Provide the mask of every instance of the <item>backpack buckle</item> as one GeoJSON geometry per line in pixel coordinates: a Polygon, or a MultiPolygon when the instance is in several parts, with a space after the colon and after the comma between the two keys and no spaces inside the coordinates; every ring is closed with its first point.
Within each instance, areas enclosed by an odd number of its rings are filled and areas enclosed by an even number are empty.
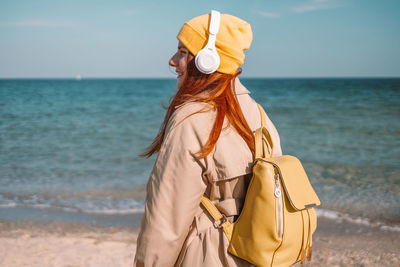
{"type": "Polygon", "coordinates": [[[229,221],[228,220],[225,215],[226,214],[222,214],[222,218],[217,221],[214,221],[214,227],[218,228],[222,228],[222,226],[225,222],[229,221]]]}

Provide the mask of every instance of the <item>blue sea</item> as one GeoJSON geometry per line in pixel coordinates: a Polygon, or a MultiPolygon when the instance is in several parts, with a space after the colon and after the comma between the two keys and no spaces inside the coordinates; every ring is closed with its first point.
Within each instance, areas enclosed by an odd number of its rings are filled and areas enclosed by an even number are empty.
{"type": "MultiPolygon", "coordinates": [[[[144,210],[145,186],[156,156],[146,159],[138,157],[151,142],[157,133],[165,113],[162,104],[168,105],[170,97],[176,92],[176,79],[93,79],[73,80],[51,79],[17,80],[0,80],[0,220],[25,221],[46,221],[84,223],[119,226],[138,226],[144,210]]],[[[400,79],[243,79],[242,83],[251,91],[251,96],[264,107],[277,128],[280,135],[283,153],[297,156],[303,163],[310,180],[322,202],[317,215],[334,219],[345,218],[354,222],[400,229],[400,79]]]]}

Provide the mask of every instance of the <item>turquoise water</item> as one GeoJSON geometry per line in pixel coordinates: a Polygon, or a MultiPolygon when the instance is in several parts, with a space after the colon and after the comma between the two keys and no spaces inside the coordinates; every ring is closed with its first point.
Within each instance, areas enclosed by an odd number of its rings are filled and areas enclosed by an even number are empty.
{"type": "MultiPolygon", "coordinates": [[[[45,212],[47,220],[66,221],[81,216],[83,221],[112,221],[108,224],[119,224],[109,216],[122,215],[127,223],[137,224],[143,211],[144,188],[156,157],[145,159],[137,157],[156,135],[165,112],[160,103],[168,104],[169,99],[175,92],[176,81],[165,79],[100,79],[96,80],[0,80],[0,219],[28,220],[41,220],[45,212]]],[[[251,96],[262,104],[279,131],[284,154],[293,154],[301,159],[316,191],[323,203],[321,210],[331,210],[357,217],[400,224],[400,79],[242,79],[243,84],[251,91],[251,96]]]]}

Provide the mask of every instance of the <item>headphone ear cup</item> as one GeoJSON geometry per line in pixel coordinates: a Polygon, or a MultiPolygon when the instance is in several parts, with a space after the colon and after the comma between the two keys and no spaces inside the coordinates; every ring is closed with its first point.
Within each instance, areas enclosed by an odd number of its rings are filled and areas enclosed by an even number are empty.
{"type": "Polygon", "coordinates": [[[195,64],[198,70],[203,73],[206,74],[210,74],[216,71],[218,68],[220,64],[220,58],[216,50],[211,48],[205,47],[205,48],[199,51],[195,58],[195,64]]]}

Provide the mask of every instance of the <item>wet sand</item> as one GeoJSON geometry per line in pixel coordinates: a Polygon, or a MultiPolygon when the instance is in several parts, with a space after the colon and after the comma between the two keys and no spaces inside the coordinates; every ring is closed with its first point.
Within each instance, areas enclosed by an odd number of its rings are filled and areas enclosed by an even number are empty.
{"type": "MultiPolygon", "coordinates": [[[[80,224],[54,223],[22,222],[0,221],[0,266],[90,266],[132,266],[136,244],[136,239],[138,231],[138,227],[103,227],[80,224]]],[[[345,222],[337,223],[331,219],[319,218],[317,231],[314,236],[312,262],[306,262],[306,266],[400,266],[400,232],[386,231],[368,226],[362,226],[345,222]]],[[[299,263],[294,266],[301,266],[299,263]]]]}

